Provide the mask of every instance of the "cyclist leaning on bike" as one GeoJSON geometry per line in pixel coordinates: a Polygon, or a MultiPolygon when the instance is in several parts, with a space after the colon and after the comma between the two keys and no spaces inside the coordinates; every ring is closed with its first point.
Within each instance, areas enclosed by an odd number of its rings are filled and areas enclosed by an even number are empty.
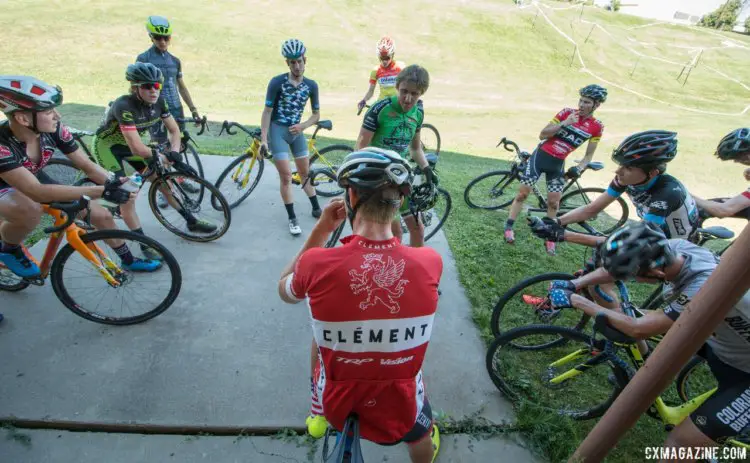
{"type": "Polygon", "coordinates": [[[397,95],[396,84],[396,80],[398,75],[405,66],[405,64],[399,61],[395,61],[395,43],[389,36],[383,36],[376,45],[376,50],[380,63],[371,71],[369,79],[369,88],[362,100],[358,104],[358,109],[361,111],[365,106],[374,93],[376,86],[379,86],[379,92],[378,99],[381,100],[385,98],[397,95]]]}
{"type": "MultiPolygon", "coordinates": [[[[550,298],[553,311],[571,307],[578,309],[593,317],[600,312],[605,312],[611,326],[633,338],[643,340],[668,331],[708,279],[720,260],[711,251],[682,239],[667,239],[663,232],[652,223],[642,222],[626,226],[613,233],[601,246],[599,253],[602,260],[602,267],[577,279],[568,281],[558,280],[551,283],[550,298]],[[646,311],[644,316],[637,318],[605,309],[575,292],[596,285],[632,278],[647,282],[665,282],[665,297],[669,304],[661,311],[646,311]]],[[[742,434],[750,422],[750,326],[750,291],[730,311],[698,353],[701,357],[705,358],[718,383],[718,390],[690,415],[690,420],[685,420],[669,433],[664,447],[713,446],[724,439],[742,434]]]]}
{"type": "MultiPolygon", "coordinates": [[[[126,70],[126,78],[130,83],[130,93],[117,98],[108,109],[103,123],[96,132],[93,143],[93,155],[99,165],[110,171],[123,174],[125,161],[138,172],[147,170],[147,161],[153,157],[152,148],[146,145],[140,138],[141,134],[149,132],[155,125],[164,123],[169,132],[169,141],[171,150],[165,155],[169,161],[176,162],[181,160],[179,152],[181,142],[179,129],[169,110],[161,92],[163,75],[157,67],[149,63],[136,63],[128,66],[126,70]]],[[[190,231],[210,233],[216,230],[216,225],[198,219],[189,211],[183,209],[177,204],[169,191],[164,191],[170,203],[185,220],[190,231]]],[[[131,201],[120,207],[122,218],[131,231],[144,234],[135,206],[135,201],[131,201]]],[[[149,247],[142,246],[142,250],[150,259],[160,259],[159,255],[149,247]]]]}
{"type": "MultiPolygon", "coordinates": [[[[0,123],[0,239],[0,261],[16,275],[29,279],[40,275],[39,265],[21,243],[39,225],[42,214],[41,203],[76,201],[85,195],[93,199],[102,198],[112,202],[123,204],[131,199],[131,194],[119,188],[122,180],[109,178],[108,172],[93,163],[75,141],[67,127],[61,123],[59,114],[56,109],[63,101],[62,89],[28,76],[0,76],[0,108],[9,120],[0,123]],[[59,185],[41,172],[57,148],[66,156],[94,182],[104,186],[83,187],[59,185]]],[[[160,263],[134,257],[126,244],[119,240],[107,242],[119,255],[125,268],[132,271],[152,271],[160,268],[160,263]]],[[[91,202],[89,220],[98,229],[117,229],[110,212],[95,202],[91,202]]]]}
{"type": "MultiPolygon", "coordinates": [[[[172,37],[172,27],[168,20],[161,16],[148,16],[146,23],[146,28],[153,45],[147,50],[137,56],[136,62],[151,63],[160,69],[164,77],[163,87],[161,92],[166,102],[170,112],[175,119],[181,132],[185,131],[185,122],[176,120],[185,118],[181,98],[185,100],[194,120],[199,120],[200,116],[184,81],[181,60],[168,51],[172,37]]],[[[157,124],[152,127],[151,132],[153,139],[161,143],[168,141],[169,133],[164,124],[157,124]]],[[[169,205],[163,193],[159,192],[158,197],[158,206],[165,209],[169,205]]],[[[189,192],[194,193],[198,191],[197,187],[188,182],[182,184],[182,188],[189,192]]],[[[184,148],[184,139],[183,142],[180,151],[184,148]]]]}
{"type": "Polygon", "coordinates": [[[320,121],[319,87],[315,81],[304,76],[306,61],[306,48],[300,40],[290,39],[282,44],[281,52],[290,71],[274,77],[268,84],[265,105],[261,121],[261,153],[267,152],[269,148],[275,165],[280,177],[280,193],[288,216],[290,233],[296,236],[302,233],[294,208],[294,202],[291,184],[292,176],[289,164],[289,154],[293,155],[296,167],[300,177],[303,190],[311,202],[313,217],[318,218],[322,213],[315,190],[311,183],[307,181],[309,169],[309,151],[303,131],[320,121]],[[312,114],[308,120],[301,122],[301,118],[308,100],[311,104],[312,114]]]}
{"type": "Polygon", "coordinates": [[[443,266],[441,256],[431,248],[412,248],[401,245],[391,230],[392,218],[409,193],[413,176],[410,166],[395,151],[366,148],[348,155],[337,173],[337,183],[345,190],[344,199],[334,199],[326,207],[300,252],[283,271],[277,288],[281,299],[289,303],[297,303],[307,298],[313,325],[315,364],[313,375],[311,416],[307,420],[308,428],[314,437],[321,437],[329,421],[339,432],[350,413],[358,415],[362,438],[385,445],[407,442],[412,462],[429,463],[436,458],[439,439],[425,391],[421,369],[433,328],[438,299],[438,288],[443,266]],[[345,238],[343,247],[323,248],[330,234],[348,217],[354,235],[345,238]],[[391,294],[385,299],[372,295],[371,290],[377,286],[391,294]]]}
{"type": "MultiPolygon", "coordinates": [[[[396,79],[397,96],[393,96],[380,100],[371,107],[366,114],[355,147],[355,151],[370,146],[396,151],[404,159],[408,153],[423,171],[427,184],[437,185],[437,178],[426,159],[420,138],[420,130],[425,117],[421,97],[429,88],[429,75],[427,70],[417,65],[410,65],[401,71],[396,79]]],[[[410,211],[408,196],[399,210],[403,217],[410,234],[410,246],[415,247],[424,246],[424,227],[410,211]]],[[[399,217],[395,216],[392,225],[394,235],[401,241],[403,234],[399,217]]]]}
{"type": "MultiPolygon", "coordinates": [[[[746,165],[750,165],[750,128],[739,128],[726,135],[720,142],[716,149],[715,154],[720,160],[731,160],[746,165]]],[[[750,188],[736,196],[724,202],[711,201],[696,197],[694,198],[699,208],[703,210],[711,216],[720,218],[733,216],[744,209],[750,208],[750,188]]],[[[749,169],[746,169],[744,174],[746,179],[750,180],[749,175],[749,169]]]]}
{"type": "MultiPolygon", "coordinates": [[[[521,177],[521,185],[512,205],[505,226],[504,237],[506,242],[511,243],[515,240],[513,226],[523,204],[542,174],[546,174],[548,215],[551,219],[556,217],[562,192],[564,188],[564,177],[578,178],[583,170],[593,157],[603,132],[603,124],[593,116],[594,111],[607,99],[607,89],[593,83],[579,90],[580,97],[577,110],[568,107],[561,110],[540,133],[539,137],[542,141],[527,162],[525,171],[521,177]],[[588,142],[586,153],[582,161],[564,172],[565,158],[586,142],[588,142]]],[[[548,240],[545,244],[548,253],[555,254],[556,243],[548,240]]]]}

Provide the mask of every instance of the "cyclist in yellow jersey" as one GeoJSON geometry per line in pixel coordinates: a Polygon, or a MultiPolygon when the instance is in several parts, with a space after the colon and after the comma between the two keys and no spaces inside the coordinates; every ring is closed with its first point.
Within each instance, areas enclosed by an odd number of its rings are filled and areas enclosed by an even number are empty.
{"type": "Polygon", "coordinates": [[[395,51],[395,43],[389,36],[382,37],[376,46],[376,50],[381,64],[377,66],[371,71],[369,82],[370,85],[367,92],[364,97],[358,104],[358,109],[361,111],[365,106],[367,102],[374,94],[376,84],[380,86],[378,99],[382,99],[397,95],[396,85],[396,78],[401,71],[405,66],[404,62],[395,61],[394,57],[395,51]]]}

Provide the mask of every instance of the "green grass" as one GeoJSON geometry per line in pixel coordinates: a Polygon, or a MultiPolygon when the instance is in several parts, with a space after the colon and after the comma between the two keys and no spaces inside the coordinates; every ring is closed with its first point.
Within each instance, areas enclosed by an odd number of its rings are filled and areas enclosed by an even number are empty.
{"type": "MultiPolygon", "coordinates": [[[[502,227],[507,213],[470,210],[463,201],[464,186],[480,173],[503,166],[508,154],[493,147],[505,135],[530,150],[537,141],[538,132],[560,108],[577,104],[577,90],[594,79],[569,61],[574,48],[540,16],[533,25],[534,9],[518,10],[511,1],[478,0],[470,2],[416,0],[408,3],[385,0],[375,6],[360,0],[331,0],[321,3],[291,1],[280,8],[263,1],[183,3],[175,0],[147,1],[141,9],[121,2],[12,0],[0,18],[0,26],[20,39],[0,42],[6,74],[32,74],[64,87],[66,105],[61,109],[66,122],[80,128],[95,129],[107,103],[125,92],[124,68],[149,45],[143,26],[147,14],[163,14],[171,19],[175,28],[172,51],[183,60],[185,80],[199,109],[213,121],[210,133],[197,139],[203,153],[235,155],[243,148],[244,137],[218,137],[218,123],[227,118],[249,125],[259,124],[268,79],[286,70],[278,51],[283,40],[296,35],[308,46],[307,75],[320,84],[322,117],[334,121],[334,129],[320,143],[353,142],[361,123],[355,104],[366,91],[368,71],[374,66],[373,46],[382,33],[396,37],[399,60],[424,65],[431,73],[430,88],[424,99],[428,122],[438,126],[444,143],[439,178],[453,196],[453,210],[445,228],[477,326],[485,339],[489,339],[489,315],[500,294],[523,278],[548,271],[572,272],[582,264],[583,249],[563,243],[556,257],[548,256],[520,218],[514,247],[502,243],[502,227]]],[[[651,21],[587,7],[581,19],[602,24],[611,36],[596,28],[580,51],[590,71],[618,85],[672,104],[708,111],[738,113],[743,110],[750,92],[710,71],[709,66],[740,80],[750,72],[746,37],[676,26],[633,28],[651,21]],[[636,58],[624,45],[648,56],[686,64],[693,56],[683,46],[704,47],[700,63],[685,86],[677,78],[682,66],[644,58],[630,77],[636,58]],[[728,40],[741,46],[713,49],[728,40]]],[[[596,115],[605,122],[605,133],[595,158],[608,164],[603,171],[586,173],[584,186],[605,186],[612,177],[611,152],[628,133],[658,127],[679,131],[680,155],[668,168],[698,196],[728,196],[747,187],[738,167],[710,156],[720,138],[732,129],[748,125],[748,115],[714,117],[645,99],[615,86],[609,86],[609,98],[596,115]]],[[[518,425],[531,443],[552,461],[565,461],[594,423],[576,423],[518,405],[518,425]]],[[[608,461],[623,462],[642,460],[643,446],[660,444],[666,435],[656,422],[644,417],[608,457],[608,461]]],[[[546,12],[557,27],[582,44],[592,25],[579,20],[580,9],[546,12]]],[[[736,232],[743,224],[726,221],[736,232]]],[[[640,298],[647,289],[639,289],[634,297],[640,298]]]]}

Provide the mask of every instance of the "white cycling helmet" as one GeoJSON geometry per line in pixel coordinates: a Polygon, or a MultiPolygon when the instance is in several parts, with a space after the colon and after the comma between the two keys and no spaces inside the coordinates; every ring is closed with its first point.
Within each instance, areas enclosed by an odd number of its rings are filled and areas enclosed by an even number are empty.
{"type": "Polygon", "coordinates": [[[295,39],[289,39],[284,42],[281,49],[281,53],[284,58],[289,59],[298,59],[305,55],[306,49],[302,41],[295,39]]]}
{"type": "Polygon", "coordinates": [[[6,75],[0,77],[0,110],[7,115],[19,110],[42,111],[54,108],[62,104],[63,100],[62,89],[58,86],[53,86],[31,76],[20,76],[6,75]]]}
{"type": "Polygon", "coordinates": [[[384,56],[393,57],[395,50],[395,43],[389,36],[383,36],[379,41],[376,46],[376,50],[379,56],[384,56]]]}

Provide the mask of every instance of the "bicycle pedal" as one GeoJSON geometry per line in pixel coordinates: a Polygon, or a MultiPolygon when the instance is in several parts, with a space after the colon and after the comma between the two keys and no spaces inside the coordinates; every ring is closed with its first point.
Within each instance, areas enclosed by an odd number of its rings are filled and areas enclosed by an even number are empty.
{"type": "Polygon", "coordinates": [[[45,279],[40,276],[37,277],[23,278],[23,281],[32,285],[39,286],[44,286],[45,282],[45,279]]]}

